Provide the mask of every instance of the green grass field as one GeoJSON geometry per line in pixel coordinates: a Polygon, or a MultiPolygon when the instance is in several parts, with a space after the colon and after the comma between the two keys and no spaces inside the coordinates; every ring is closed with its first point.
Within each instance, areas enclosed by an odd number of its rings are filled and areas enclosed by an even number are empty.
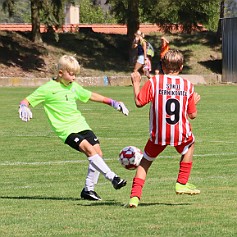
{"type": "Polygon", "coordinates": [[[111,168],[128,181],[128,185],[120,190],[114,190],[111,184],[101,176],[96,189],[103,200],[99,202],[80,200],[80,192],[83,187],[87,169],[87,162],[85,156],[73,150],[61,142],[50,129],[41,105],[32,110],[34,118],[28,123],[22,122],[18,117],[17,109],[19,101],[31,92],[34,88],[0,88],[0,136],[1,140],[0,165],[0,236],[8,237],[19,236],[49,236],[110,237],[161,236],[167,237],[180,236],[184,237],[203,236],[211,237],[226,236],[237,236],[236,222],[237,218],[237,119],[237,87],[229,85],[220,85],[216,86],[196,86],[196,90],[203,97],[198,106],[199,114],[197,119],[192,121],[196,142],[194,161],[190,182],[195,184],[201,190],[201,194],[196,196],[176,196],[174,189],[178,171],[179,156],[173,148],[169,147],[153,164],[148,175],[141,202],[137,209],[128,209],[123,206],[128,202],[134,171],[127,171],[118,162],[118,152],[127,145],[134,145],[142,149],[146,142],[148,135],[148,114],[149,106],[139,109],[135,107],[133,100],[132,87],[90,87],[91,90],[125,102],[130,111],[129,117],[125,117],[108,106],[96,103],[79,104],[79,107],[94,131],[100,139],[104,157],[111,168]]]}

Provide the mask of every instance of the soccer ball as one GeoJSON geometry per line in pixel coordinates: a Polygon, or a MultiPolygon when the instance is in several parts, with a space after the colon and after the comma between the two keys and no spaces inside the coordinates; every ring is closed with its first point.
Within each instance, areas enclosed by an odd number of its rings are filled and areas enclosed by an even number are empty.
{"type": "Polygon", "coordinates": [[[119,161],[121,165],[125,168],[129,170],[135,170],[138,166],[139,165],[141,160],[143,156],[143,155],[142,151],[138,148],[134,146],[127,146],[122,149],[119,154],[119,161]]]}

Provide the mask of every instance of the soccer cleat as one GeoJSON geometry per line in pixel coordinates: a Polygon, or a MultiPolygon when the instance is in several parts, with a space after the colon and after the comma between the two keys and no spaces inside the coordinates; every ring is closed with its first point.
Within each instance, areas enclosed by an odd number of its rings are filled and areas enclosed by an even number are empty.
{"type": "Polygon", "coordinates": [[[127,181],[120,178],[121,177],[115,176],[112,181],[112,184],[115,189],[119,189],[123,187],[127,184],[127,181]]]}
{"type": "Polygon", "coordinates": [[[196,189],[196,188],[193,184],[187,183],[185,185],[178,183],[176,183],[176,188],[175,186],[176,192],[176,194],[184,194],[193,195],[200,194],[200,190],[196,189]]]}
{"type": "Polygon", "coordinates": [[[85,188],[83,188],[83,190],[81,192],[81,198],[88,200],[97,201],[102,200],[100,196],[94,191],[85,191],[85,188]]]}
{"type": "Polygon", "coordinates": [[[130,200],[127,206],[129,208],[137,208],[137,207],[139,203],[139,198],[135,196],[135,197],[130,198],[130,200]]]}

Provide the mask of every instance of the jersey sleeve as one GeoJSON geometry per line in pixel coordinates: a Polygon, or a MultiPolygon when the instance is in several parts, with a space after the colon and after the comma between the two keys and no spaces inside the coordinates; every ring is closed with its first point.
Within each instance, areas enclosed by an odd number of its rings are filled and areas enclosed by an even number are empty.
{"type": "Polygon", "coordinates": [[[194,99],[194,94],[193,92],[188,100],[188,104],[187,113],[190,114],[195,113],[197,111],[194,99]]]}
{"type": "Polygon", "coordinates": [[[26,98],[32,107],[34,107],[39,104],[45,101],[46,93],[45,87],[44,85],[40,87],[33,92],[33,93],[26,97],[26,98]]]}
{"type": "Polygon", "coordinates": [[[153,94],[153,90],[151,80],[148,80],[143,86],[140,91],[137,97],[138,100],[141,105],[142,106],[143,106],[150,102],[151,100],[152,102],[153,94]]]}
{"type": "Polygon", "coordinates": [[[76,83],[75,86],[76,84],[76,91],[77,99],[85,103],[90,99],[92,92],[84,88],[80,85],[76,83]]]}

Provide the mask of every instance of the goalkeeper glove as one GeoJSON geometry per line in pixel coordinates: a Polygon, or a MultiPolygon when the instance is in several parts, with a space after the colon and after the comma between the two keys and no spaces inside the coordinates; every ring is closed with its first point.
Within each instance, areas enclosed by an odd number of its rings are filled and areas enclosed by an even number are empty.
{"type": "Polygon", "coordinates": [[[111,106],[115,109],[122,112],[124,115],[128,116],[129,112],[129,111],[126,107],[123,102],[119,102],[115,100],[112,100],[111,102],[111,106]]]}
{"type": "Polygon", "coordinates": [[[19,118],[23,121],[27,122],[28,121],[32,118],[32,113],[30,109],[24,104],[20,104],[18,112],[19,114],[19,118]]]}

